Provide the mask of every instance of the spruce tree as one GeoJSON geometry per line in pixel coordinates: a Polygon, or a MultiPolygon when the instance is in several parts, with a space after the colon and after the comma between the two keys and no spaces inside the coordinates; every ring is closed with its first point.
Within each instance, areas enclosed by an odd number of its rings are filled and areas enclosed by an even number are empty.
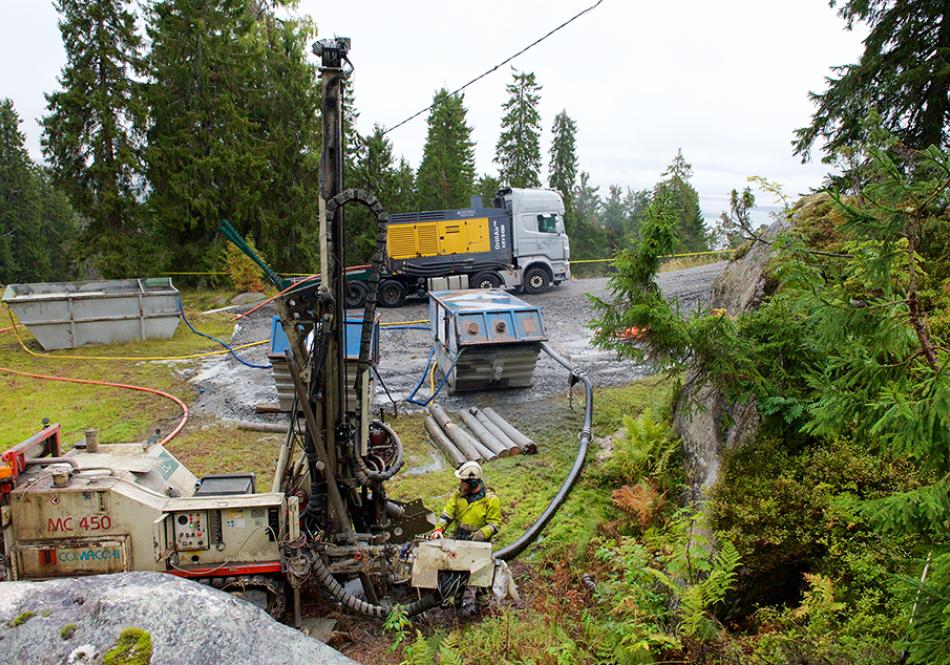
{"type": "Polygon", "coordinates": [[[567,208],[569,200],[572,198],[577,178],[578,160],[576,153],[576,139],[577,127],[576,122],[567,115],[566,110],[562,110],[555,118],[552,129],[552,142],[549,155],[549,173],[548,184],[550,188],[560,192],[567,208]]]}
{"type": "Polygon", "coordinates": [[[576,224],[574,234],[571,238],[572,257],[578,259],[605,258],[608,252],[608,238],[602,223],[603,206],[599,193],[599,187],[591,185],[589,181],[590,177],[589,173],[582,171],[579,175],[579,179],[572,198],[576,217],[576,224]]]}
{"type": "Polygon", "coordinates": [[[19,129],[20,120],[11,100],[5,99],[0,102],[0,283],[31,282],[69,279],[73,277],[76,262],[74,237],[78,227],[76,215],[64,194],[51,183],[48,174],[36,167],[28,155],[24,142],[24,136],[19,129]]]}
{"type": "Polygon", "coordinates": [[[428,131],[422,159],[416,176],[417,198],[417,209],[422,210],[461,208],[469,205],[471,195],[475,190],[475,172],[474,143],[471,139],[472,129],[466,124],[466,112],[463,95],[453,96],[443,89],[435,94],[432,108],[428,117],[428,131]]]}
{"type": "Polygon", "coordinates": [[[692,175],[692,166],[686,162],[681,150],[678,150],[674,160],[664,172],[665,179],[656,185],[655,195],[670,195],[673,208],[679,220],[678,239],[675,252],[684,252],[703,251],[709,249],[707,233],[699,204],[698,194],[689,182],[692,175]]]}
{"type": "Polygon", "coordinates": [[[254,94],[246,97],[254,127],[252,137],[263,149],[263,158],[266,162],[262,194],[257,215],[242,232],[253,237],[256,246],[276,270],[288,272],[304,272],[317,269],[319,264],[319,222],[318,215],[319,159],[321,150],[320,97],[317,68],[307,60],[311,40],[316,34],[315,25],[308,19],[289,16],[276,17],[270,8],[258,13],[252,30],[255,68],[253,79],[254,94]]]}
{"type": "Polygon", "coordinates": [[[163,0],[149,7],[146,24],[152,47],[147,59],[149,116],[147,162],[152,190],[148,201],[174,254],[176,267],[193,270],[217,267],[210,250],[220,219],[226,218],[245,234],[259,218],[262,197],[268,178],[267,146],[256,140],[253,117],[248,108],[249,98],[255,96],[255,67],[252,33],[255,24],[244,0],[222,0],[212,3],[183,0],[163,0]]]}
{"type": "Polygon", "coordinates": [[[144,232],[140,205],[142,137],[131,120],[141,112],[134,77],[140,66],[141,39],[135,30],[135,19],[129,0],[56,0],[54,5],[61,15],[59,25],[67,57],[59,79],[62,90],[47,95],[48,115],[43,118],[43,149],[58,185],[62,187],[77,210],[88,220],[83,244],[94,256],[94,265],[105,277],[129,277],[154,269],[156,256],[144,232]]]}
{"type": "Polygon", "coordinates": [[[476,186],[476,193],[482,197],[483,205],[487,207],[493,207],[494,198],[501,187],[501,183],[497,177],[486,174],[477,179],[476,186]]]}
{"type": "Polygon", "coordinates": [[[20,120],[10,99],[4,99],[0,104],[0,283],[43,281],[34,277],[34,272],[38,259],[42,264],[42,248],[37,241],[41,231],[41,208],[38,189],[31,162],[24,145],[25,136],[19,130],[20,120]]]}
{"type": "MultiPolygon", "coordinates": [[[[839,148],[858,146],[867,136],[865,119],[873,109],[881,115],[883,127],[901,139],[908,147],[922,149],[932,145],[946,149],[950,122],[950,20],[946,0],[846,0],[839,5],[839,12],[850,30],[858,20],[870,26],[870,34],[864,41],[865,50],[858,63],[833,68],[834,75],[827,78],[828,89],[821,93],[809,93],[817,107],[810,125],[796,131],[795,152],[806,162],[816,141],[821,140],[826,161],[833,160],[839,148]]],[[[831,0],[831,6],[840,4],[831,0]]]]}
{"type": "Polygon", "coordinates": [[[502,106],[504,113],[502,120],[501,134],[496,147],[496,155],[494,161],[500,165],[500,179],[504,185],[519,188],[540,187],[541,156],[540,149],[541,122],[538,108],[542,86],[537,84],[534,72],[519,72],[513,69],[513,82],[506,86],[509,98],[502,106]]]}

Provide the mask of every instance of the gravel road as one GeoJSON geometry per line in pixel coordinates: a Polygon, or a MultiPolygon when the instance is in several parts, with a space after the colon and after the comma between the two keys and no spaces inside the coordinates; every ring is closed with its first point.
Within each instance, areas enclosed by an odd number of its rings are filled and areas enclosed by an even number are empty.
{"type": "MultiPolygon", "coordinates": [[[[619,361],[612,352],[593,348],[590,343],[591,332],[587,325],[593,313],[587,294],[609,299],[608,278],[570,280],[544,294],[518,296],[542,307],[543,320],[551,344],[588,372],[595,387],[622,385],[650,373],[648,368],[629,361],[619,361]]],[[[194,412],[232,420],[268,419],[255,414],[255,403],[277,401],[270,371],[248,368],[226,356],[205,360],[197,370],[189,370],[189,380],[200,392],[194,412]]],[[[383,330],[380,344],[381,356],[379,372],[390,392],[404,411],[409,405],[403,401],[417,381],[431,347],[429,333],[423,330],[383,330]]],[[[440,395],[440,402],[453,409],[528,403],[564,393],[567,388],[567,372],[542,353],[535,371],[533,388],[466,393],[454,396],[440,395]]],[[[659,283],[666,297],[678,300],[684,313],[697,310],[707,301],[712,280],[726,267],[726,261],[660,274],[659,283]]],[[[239,322],[231,341],[238,344],[269,337],[273,309],[267,308],[239,322]]],[[[427,301],[415,300],[398,309],[380,309],[383,321],[410,321],[428,318],[427,301]]],[[[251,362],[267,364],[266,345],[241,353],[251,362]]],[[[378,386],[377,405],[388,401],[383,389],[378,386]]]]}

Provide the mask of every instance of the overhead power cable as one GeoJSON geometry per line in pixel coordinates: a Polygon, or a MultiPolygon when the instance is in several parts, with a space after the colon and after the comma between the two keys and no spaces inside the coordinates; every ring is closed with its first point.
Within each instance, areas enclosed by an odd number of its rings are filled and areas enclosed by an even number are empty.
{"type": "MultiPolygon", "coordinates": [[[[520,50],[450,93],[452,97],[461,92],[473,84],[492,73],[545,40],[582,16],[596,9],[605,0],[596,0],[598,1],[573,16],[548,32],[544,35],[520,50]]],[[[384,135],[404,125],[433,108],[435,104],[433,103],[383,131],[384,135]]]]}

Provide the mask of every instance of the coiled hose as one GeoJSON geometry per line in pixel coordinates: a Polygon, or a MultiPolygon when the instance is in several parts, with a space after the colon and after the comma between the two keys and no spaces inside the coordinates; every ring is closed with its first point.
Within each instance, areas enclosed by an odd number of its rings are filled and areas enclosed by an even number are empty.
{"type": "Polygon", "coordinates": [[[396,433],[390,426],[383,422],[375,419],[372,424],[384,430],[391,438],[396,446],[396,457],[394,461],[388,468],[378,472],[374,471],[368,467],[358,452],[354,455],[356,463],[356,477],[361,485],[366,485],[372,482],[381,482],[389,479],[401,469],[404,463],[404,458],[403,447],[400,439],[396,433]]]}

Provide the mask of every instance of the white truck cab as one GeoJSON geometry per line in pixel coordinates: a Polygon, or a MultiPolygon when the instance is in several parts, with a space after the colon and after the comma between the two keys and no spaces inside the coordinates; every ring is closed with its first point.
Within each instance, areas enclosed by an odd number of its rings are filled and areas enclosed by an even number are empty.
{"type": "Polygon", "coordinates": [[[508,288],[523,287],[527,293],[537,293],[546,290],[550,284],[558,284],[570,278],[569,260],[570,256],[569,243],[564,224],[564,205],[560,194],[555,190],[507,188],[500,190],[496,198],[496,205],[502,204],[512,219],[512,253],[515,269],[507,271],[504,275],[508,288]]]}

